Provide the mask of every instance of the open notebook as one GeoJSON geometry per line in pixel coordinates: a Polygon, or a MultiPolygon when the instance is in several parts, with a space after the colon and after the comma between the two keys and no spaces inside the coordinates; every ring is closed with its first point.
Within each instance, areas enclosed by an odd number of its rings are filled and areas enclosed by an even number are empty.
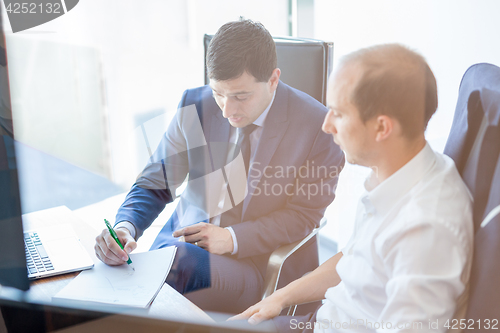
{"type": "Polygon", "coordinates": [[[175,245],[157,250],[134,254],[129,254],[135,268],[135,272],[126,264],[119,266],[109,266],[101,262],[97,263],[94,268],[81,273],[64,288],[52,298],[57,299],[63,299],[102,303],[123,306],[140,307],[144,308],[150,305],[160,290],[164,283],[172,265],[176,250],[175,245]]]}

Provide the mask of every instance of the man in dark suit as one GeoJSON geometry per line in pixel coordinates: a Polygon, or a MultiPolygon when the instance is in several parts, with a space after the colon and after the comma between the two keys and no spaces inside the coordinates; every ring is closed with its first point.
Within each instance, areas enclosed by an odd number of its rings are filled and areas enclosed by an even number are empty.
{"type": "MultiPolygon", "coordinates": [[[[108,265],[121,265],[136,246],[135,242],[169,202],[175,198],[175,191],[189,174],[188,182],[176,210],[160,232],[152,247],[156,249],[175,244],[179,249],[166,282],[206,311],[239,312],[259,299],[270,253],[280,246],[302,239],[317,226],[327,206],[332,202],[338,173],[344,162],[343,152],[319,128],[328,110],[313,98],[279,81],[275,44],[270,34],[261,24],[246,20],[224,24],[215,35],[208,49],[207,66],[211,85],[185,91],[178,111],[151,160],[134,185],[117,214],[115,227],[126,251],[120,249],[105,230],[96,238],[96,255],[108,265]]],[[[316,242],[311,242],[289,259],[283,270],[284,283],[300,276],[318,266],[316,242]]]]}

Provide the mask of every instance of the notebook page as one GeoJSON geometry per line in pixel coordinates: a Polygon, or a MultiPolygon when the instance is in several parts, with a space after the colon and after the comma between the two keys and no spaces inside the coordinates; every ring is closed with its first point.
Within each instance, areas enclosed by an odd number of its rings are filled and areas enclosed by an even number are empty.
{"type": "Polygon", "coordinates": [[[109,266],[101,262],[96,263],[93,269],[87,270],[82,272],[64,288],[52,298],[57,299],[64,299],[103,303],[124,306],[141,307],[145,308],[152,302],[163,285],[170,270],[176,251],[176,246],[170,246],[162,249],[146,252],[134,254],[129,254],[135,268],[135,272],[126,264],[119,266],[109,266]]]}

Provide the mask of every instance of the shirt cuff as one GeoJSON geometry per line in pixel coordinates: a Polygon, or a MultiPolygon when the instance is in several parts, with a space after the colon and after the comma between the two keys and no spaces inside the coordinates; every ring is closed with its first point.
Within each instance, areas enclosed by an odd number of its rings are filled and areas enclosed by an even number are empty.
{"type": "Polygon", "coordinates": [[[135,227],[131,222],[125,221],[123,221],[118,223],[114,226],[115,230],[117,228],[125,228],[130,231],[131,236],[135,239],[136,232],[135,227]]]}
{"type": "Polygon", "coordinates": [[[237,254],[238,250],[238,245],[236,236],[232,227],[227,227],[224,229],[226,229],[230,232],[233,242],[233,252],[230,254],[233,255],[237,254]]]}

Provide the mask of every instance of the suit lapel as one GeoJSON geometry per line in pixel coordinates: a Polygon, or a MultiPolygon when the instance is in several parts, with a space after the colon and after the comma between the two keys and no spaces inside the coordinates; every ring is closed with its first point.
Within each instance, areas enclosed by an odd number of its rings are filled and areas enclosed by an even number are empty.
{"type": "Polygon", "coordinates": [[[209,142],[228,142],[230,135],[230,125],[227,119],[223,118],[221,113],[219,112],[211,116],[210,136],[209,134],[210,139],[209,142]]]}
{"type": "Polygon", "coordinates": [[[249,190],[248,194],[245,198],[243,208],[242,217],[244,217],[247,208],[257,186],[252,186],[258,184],[259,184],[265,168],[269,164],[285,133],[288,127],[289,122],[287,118],[288,102],[288,89],[280,80],[276,93],[275,99],[266,118],[261,136],[253,161],[251,170],[248,179],[248,186],[249,190]]]}
{"type": "Polygon", "coordinates": [[[206,132],[206,136],[207,142],[210,152],[212,164],[212,172],[224,166],[226,161],[226,155],[221,152],[221,143],[228,143],[230,136],[230,125],[227,119],[222,116],[222,112],[213,99],[211,97],[204,106],[209,108],[210,112],[210,124],[206,132]]]}

